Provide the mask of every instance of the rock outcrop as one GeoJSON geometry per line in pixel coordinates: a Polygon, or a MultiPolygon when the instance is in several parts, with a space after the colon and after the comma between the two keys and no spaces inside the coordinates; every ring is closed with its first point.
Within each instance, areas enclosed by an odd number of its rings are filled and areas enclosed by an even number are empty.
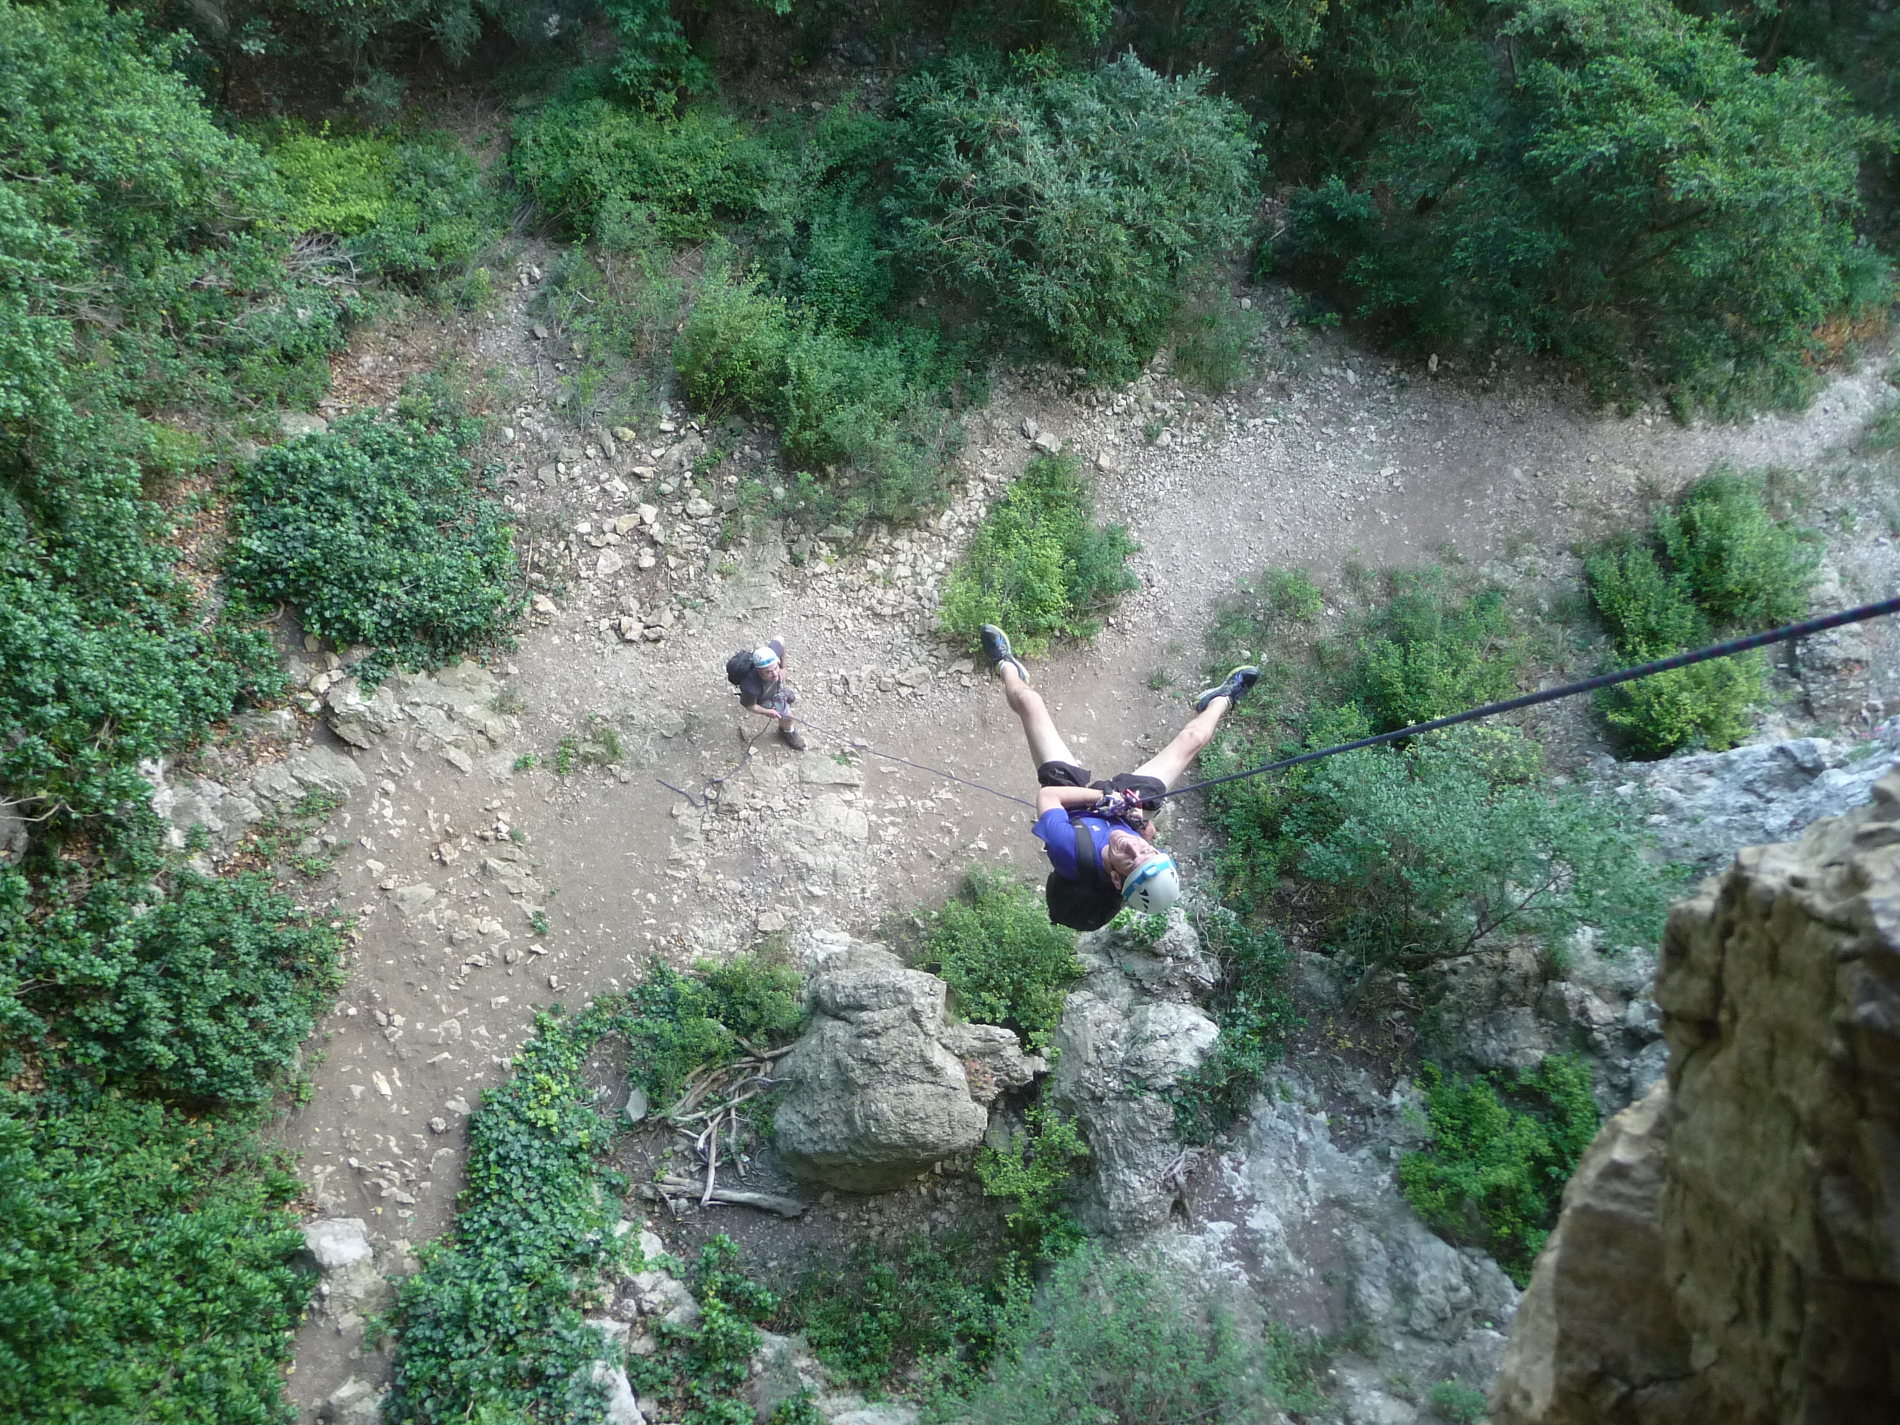
{"type": "Polygon", "coordinates": [[[1528,1288],[1492,1404],[1497,1425],[1650,1425],[1701,1419],[1746,1425],[1793,1421],[1866,1422],[1900,1419],[1900,798],[1900,773],[1877,783],[1872,806],[1813,826],[1797,843],[1748,849],[1671,914],[1656,990],[1671,1055],[1666,1080],[1604,1128],[1566,1193],[1564,1213],[1528,1288]]]}
{"type": "Polygon", "coordinates": [[[788,1172],[832,1187],[859,1192],[887,1191],[978,1145],[990,1120],[987,1106],[1003,1089],[1025,1086],[1044,1067],[1041,1060],[1023,1055],[1010,1031],[995,1027],[948,1024],[946,984],[937,977],[907,967],[884,948],[835,936],[813,937],[806,994],[812,1023],[778,1068],[786,1086],[775,1116],[775,1149],[788,1172]]]}
{"type": "Polygon", "coordinates": [[[1077,953],[1089,974],[1069,996],[1055,1038],[1056,1062],[1047,1090],[1048,1100],[1081,1123],[1092,1153],[1091,1170],[1081,1183],[1076,1215],[1093,1232],[1125,1236],[1163,1223],[1177,1199],[1190,1160],[1174,1132],[1174,1110],[1165,1092],[1202,1063],[1219,1035],[1215,1022],[1191,1000],[1214,981],[1193,928],[1179,914],[1154,946],[1133,944],[1118,932],[1104,931],[1083,937],[1077,953]]]}

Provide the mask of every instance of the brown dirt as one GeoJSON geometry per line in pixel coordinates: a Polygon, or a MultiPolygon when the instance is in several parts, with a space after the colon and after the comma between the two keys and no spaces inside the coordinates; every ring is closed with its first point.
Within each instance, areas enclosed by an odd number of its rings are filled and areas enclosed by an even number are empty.
{"type": "MultiPolygon", "coordinates": [[[[1012,719],[989,681],[957,673],[926,612],[897,604],[870,562],[891,552],[863,537],[799,569],[769,530],[730,554],[603,581],[583,579],[555,541],[575,524],[631,507],[578,478],[539,487],[533,471],[590,438],[545,403],[555,377],[530,337],[529,288],[518,287],[465,335],[468,363],[509,372],[525,393],[517,411],[544,427],[500,448],[558,610],[528,625],[504,670],[539,769],[496,781],[392,750],[359,756],[372,784],[333,820],[343,844],[333,885],[340,905],[361,917],[348,985],[312,1047],[310,1103],[285,1113],[280,1136],[300,1156],[313,1208],[366,1219],[395,1264],[450,1223],[463,1154],[464,1115],[530,1030],[534,1007],[626,986],[651,959],[731,953],[773,925],[833,925],[862,934],[943,896],[972,862],[1038,863],[1021,807],[866,757],[859,786],[825,780],[838,765],[818,745],[800,758],[766,739],[733,782],[727,809],[697,816],[654,777],[689,786],[737,758],[742,719],[720,674],[725,654],[775,632],[787,638],[803,713],[877,747],[1026,794],[1032,771],[1012,719]],[[532,942],[546,953],[467,966],[468,947],[396,914],[377,886],[427,880],[470,914],[508,915],[508,900],[478,876],[479,853],[445,864],[433,852],[500,819],[521,831],[554,897],[546,936],[509,920],[513,947],[532,942]],[[622,593],[688,607],[666,641],[627,644],[600,629],[622,593]],[[551,771],[560,739],[583,731],[590,715],[613,723],[625,748],[618,767],[551,771]],[[926,688],[878,690],[877,673],[930,669],[926,688]],[[841,674],[872,672],[850,693],[841,674]]],[[[1680,426],[1650,412],[1621,420],[1582,409],[1569,394],[1508,373],[1436,372],[1362,353],[1343,337],[1278,324],[1287,299],[1279,289],[1245,289],[1274,332],[1256,378],[1234,397],[1191,407],[1164,375],[1096,404],[1005,377],[960,458],[967,479],[945,532],[928,531],[898,588],[926,587],[989,496],[1025,463],[1024,416],[1114,467],[1100,477],[1104,510],[1135,532],[1142,583],[1092,648],[1065,650],[1036,664],[1035,679],[1082,758],[1104,773],[1133,765],[1186,718],[1211,600],[1266,564],[1295,564],[1329,580],[1345,560],[1408,565],[1454,552],[1489,574],[1522,580],[1573,575],[1572,544],[1723,460],[1819,469],[1890,394],[1873,366],[1839,375],[1807,413],[1730,427],[1680,426]],[[1167,419],[1172,444],[1147,444],[1143,427],[1167,419]],[[1171,692],[1148,687],[1156,669],[1174,675],[1171,692]],[[1136,406],[1139,393],[1173,409],[1157,415],[1136,406]]],[[[338,402],[387,402],[415,363],[438,358],[441,341],[387,331],[367,337],[339,364],[338,402]]],[[[359,1335],[313,1318],[300,1332],[291,1392],[307,1413],[349,1374],[385,1375],[359,1335]]],[[[937,1212],[935,1184],[928,1202],[843,1205],[839,1229],[896,1211],[937,1212]]],[[[1205,842],[1190,806],[1169,830],[1192,870],[1205,842]]],[[[765,1242],[773,1225],[763,1218],[738,1229],[765,1242]]]]}

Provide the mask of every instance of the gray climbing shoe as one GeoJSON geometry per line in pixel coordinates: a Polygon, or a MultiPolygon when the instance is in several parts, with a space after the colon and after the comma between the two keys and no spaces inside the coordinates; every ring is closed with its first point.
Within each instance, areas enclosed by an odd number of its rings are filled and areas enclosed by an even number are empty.
{"type": "Polygon", "coordinates": [[[985,657],[994,672],[1005,664],[1013,666],[1025,684],[1030,681],[1026,666],[1014,656],[1007,635],[997,626],[990,624],[981,625],[980,636],[985,657]]]}
{"type": "Polygon", "coordinates": [[[778,735],[781,741],[792,750],[800,752],[805,751],[808,745],[806,740],[803,736],[795,727],[782,723],[778,730],[778,735]]]}
{"type": "Polygon", "coordinates": [[[1235,703],[1252,688],[1260,676],[1260,670],[1252,665],[1233,669],[1221,683],[1200,693],[1197,697],[1194,705],[1197,712],[1205,711],[1211,702],[1218,697],[1226,697],[1235,703]]]}

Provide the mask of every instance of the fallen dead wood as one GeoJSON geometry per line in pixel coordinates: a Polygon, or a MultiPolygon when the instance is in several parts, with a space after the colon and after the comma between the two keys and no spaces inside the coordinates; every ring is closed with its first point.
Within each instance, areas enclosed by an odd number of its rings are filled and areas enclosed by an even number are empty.
{"type": "Polygon", "coordinates": [[[651,1200],[678,1198],[749,1207],[773,1212],[787,1218],[800,1216],[808,1208],[808,1203],[778,1195],[716,1187],[707,1196],[704,1183],[669,1177],[661,1179],[657,1184],[643,1184],[640,1191],[651,1200]]]}

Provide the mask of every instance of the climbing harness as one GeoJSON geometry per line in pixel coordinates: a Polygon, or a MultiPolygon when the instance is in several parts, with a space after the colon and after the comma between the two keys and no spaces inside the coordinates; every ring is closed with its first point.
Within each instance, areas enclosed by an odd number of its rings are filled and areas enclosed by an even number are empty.
{"type": "Polygon", "coordinates": [[[1680,668],[1900,612],[1900,596],[1709,646],[1553,688],[1499,701],[1445,717],[1178,787],[1162,794],[1170,798],[1353,751],[1389,743],[1436,730],[1589,692],[1680,668]]]}
{"type": "MultiPolygon", "coordinates": [[[[1900,613],[1900,595],[1654,661],[1477,707],[1463,712],[1189,784],[1163,792],[1162,798],[1171,798],[1362,749],[1383,745],[1437,730],[1610,687],[1665,672],[1893,614],[1900,613]]],[[[918,770],[1033,809],[1036,803],[950,772],[869,747],[860,740],[799,715],[797,722],[856,751],[918,770]]],[[[754,737],[737,763],[723,775],[708,780],[699,797],[656,777],[659,782],[700,810],[718,800],[721,785],[744,766],[758,740],[754,737]]]]}

